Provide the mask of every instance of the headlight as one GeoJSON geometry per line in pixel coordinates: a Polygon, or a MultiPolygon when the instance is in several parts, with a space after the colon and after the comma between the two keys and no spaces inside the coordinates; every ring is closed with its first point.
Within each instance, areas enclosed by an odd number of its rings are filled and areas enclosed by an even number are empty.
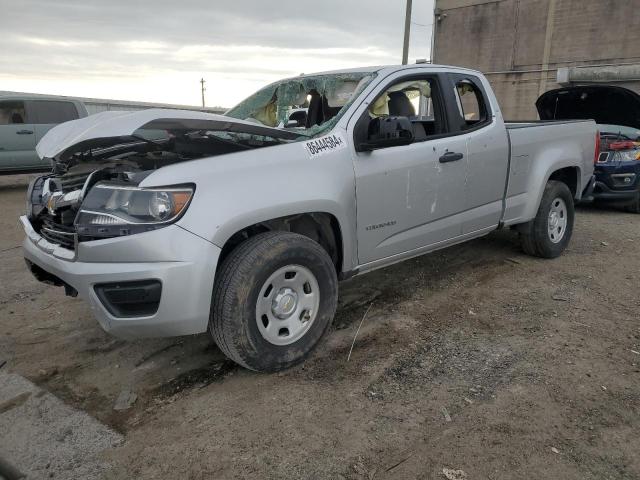
{"type": "Polygon", "coordinates": [[[83,202],[75,221],[76,228],[79,235],[101,237],[107,237],[132,234],[156,229],[177,221],[187,208],[194,192],[194,185],[187,186],[152,188],[142,188],[116,185],[105,183],[99,183],[90,190],[83,202]]]}
{"type": "Polygon", "coordinates": [[[617,152],[616,156],[617,156],[616,160],[621,161],[635,161],[640,160],[640,150],[629,150],[625,151],[617,152]]]}

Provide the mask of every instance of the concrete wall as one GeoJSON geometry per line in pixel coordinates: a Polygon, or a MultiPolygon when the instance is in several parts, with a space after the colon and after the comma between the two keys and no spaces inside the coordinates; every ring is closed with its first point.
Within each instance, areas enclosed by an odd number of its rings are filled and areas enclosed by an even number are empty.
{"type": "MultiPolygon", "coordinates": [[[[436,0],[435,63],[466,66],[483,71],[491,82],[501,103],[506,118],[516,120],[536,119],[537,115],[534,104],[540,94],[559,85],[556,80],[558,68],[567,66],[640,64],[640,30],[635,26],[640,24],[640,1],[634,0],[436,0]]],[[[640,81],[636,78],[615,84],[629,87],[640,92],[640,81]]]]}

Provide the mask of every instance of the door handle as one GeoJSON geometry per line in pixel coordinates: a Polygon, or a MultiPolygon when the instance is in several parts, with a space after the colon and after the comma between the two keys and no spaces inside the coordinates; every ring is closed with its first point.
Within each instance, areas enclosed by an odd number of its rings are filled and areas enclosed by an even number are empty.
{"type": "Polygon", "coordinates": [[[460,153],[451,152],[447,152],[439,158],[439,162],[442,163],[448,163],[458,161],[463,159],[464,158],[464,154],[460,153]]]}
{"type": "Polygon", "coordinates": [[[30,135],[34,133],[32,130],[20,130],[16,132],[16,134],[21,135],[30,135]]]}

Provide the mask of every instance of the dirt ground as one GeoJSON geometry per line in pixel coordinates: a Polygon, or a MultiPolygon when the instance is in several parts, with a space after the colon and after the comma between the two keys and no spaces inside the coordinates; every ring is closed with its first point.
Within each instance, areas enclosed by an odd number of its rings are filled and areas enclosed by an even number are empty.
{"type": "Polygon", "coordinates": [[[86,412],[125,435],[125,443],[105,453],[113,467],[104,478],[270,479],[443,479],[443,469],[464,470],[467,479],[640,479],[640,247],[640,217],[614,210],[579,209],[574,238],[567,253],[558,260],[546,261],[522,255],[514,233],[507,231],[350,280],[341,285],[340,303],[333,328],[315,354],[302,365],[284,373],[267,375],[244,370],[227,361],[207,336],[127,342],[114,339],[101,330],[84,302],[63,296],[63,289],[39,284],[27,272],[21,254],[22,232],[16,221],[23,210],[27,176],[0,178],[0,362],[7,361],[3,369],[19,373],[73,406],[86,412]],[[113,411],[114,402],[123,389],[132,389],[139,398],[128,411],[113,411]],[[357,327],[368,309],[349,361],[348,355],[357,327]]]}

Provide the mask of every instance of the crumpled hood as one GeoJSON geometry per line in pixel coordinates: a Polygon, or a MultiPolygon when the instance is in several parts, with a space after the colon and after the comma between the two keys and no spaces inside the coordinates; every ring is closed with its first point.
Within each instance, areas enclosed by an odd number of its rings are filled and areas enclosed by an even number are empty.
{"type": "Polygon", "coordinates": [[[640,129],[640,95],[626,88],[608,85],[590,85],[586,86],[576,86],[552,90],[543,94],[535,103],[541,120],[570,120],[593,119],[598,124],[604,124],[625,126],[640,129]]]}
{"type": "Polygon", "coordinates": [[[71,149],[86,149],[105,145],[107,139],[131,137],[138,129],[159,130],[179,129],[224,131],[266,136],[279,139],[292,140],[299,138],[299,133],[264,126],[254,123],[225,116],[194,111],[162,109],[150,109],[138,111],[106,111],[83,118],[63,123],[49,130],[35,148],[41,158],[56,158],[71,149]]]}

